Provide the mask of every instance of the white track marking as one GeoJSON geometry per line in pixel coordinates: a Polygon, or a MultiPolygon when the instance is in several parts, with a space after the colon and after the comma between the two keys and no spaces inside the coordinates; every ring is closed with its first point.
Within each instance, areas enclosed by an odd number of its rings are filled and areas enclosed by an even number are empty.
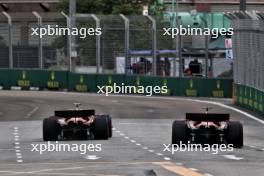
{"type": "Polygon", "coordinates": [[[39,108],[40,107],[36,107],[34,108],[23,118],[27,119],[31,117],[39,108]]]}
{"type": "Polygon", "coordinates": [[[183,166],[183,163],[182,163],[176,162],[178,163],[174,163],[179,166],[183,166]]]}
{"type": "Polygon", "coordinates": [[[85,159],[90,160],[96,160],[101,158],[102,157],[98,157],[95,155],[86,155],[85,159]]]}
{"type": "Polygon", "coordinates": [[[245,158],[241,157],[238,157],[234,155],[224,155],[222,156],[228,159],[235,160],[242,160],[245,158]]]}
{"type": "Polygon", "coordinates": [[[23,163],[23,158],[21,153],[20,146],[19,137],[20,139],[19,133],[19,129],[18,127],[14,127],[13,129],[14,131],[13,133],[14,137],[14,141],[15,141],[14,145],[15,143],[14,147],[17,160],[16,159],[17,163],[23,163]]]}
{"type": "Polygon", "coordinates": [[[213,176],[213,175],[208,173],[204,173],[204,176],[213,176]]]}
{"type": "Polygon", "coordinates": [[[162,153],[156,153],[156,155],[160,156],[164,156],[163,155],[162,153]]]}
{"type": "Polygon", "coordinates": [[[194,168],[187,168],[193,171],[198,171],[198,169],[194,168]]]}
{"type": "Polygon", "coordinates": [[[164,157],[164,160],[169,161],[172,159],[168,157],[164,157]]]}

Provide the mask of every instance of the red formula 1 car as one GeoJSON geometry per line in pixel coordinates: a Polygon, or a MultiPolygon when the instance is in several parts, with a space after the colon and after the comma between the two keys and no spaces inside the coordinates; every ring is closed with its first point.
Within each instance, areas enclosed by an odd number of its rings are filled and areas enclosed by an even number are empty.
{"type": "Polygon", "coordinates": [[[172,144],[180,144],[180,142],[187,145],[188,141],[195,143],[221,143],[232,144],[234,148],[239,148],[243,147],[243,127],[241,123],[236,121],[230,121],[230,114],[224,114],[208,113],[209,108],[206,108],[205,113],[186,113],[186,120],[178,121],[173,121],[172,132],[172,144]]]}
{"type": "Polygon", "coordinates": [[[95,114],[95,110],[79,110],[80,103],[75,103],[75,110],[69,110],[55,111],[55,115],[43,120],[43,141],[52,141],[70,139],[103,139],[105,140],[112,137],[112,121],[110,115],[95,114]]]}

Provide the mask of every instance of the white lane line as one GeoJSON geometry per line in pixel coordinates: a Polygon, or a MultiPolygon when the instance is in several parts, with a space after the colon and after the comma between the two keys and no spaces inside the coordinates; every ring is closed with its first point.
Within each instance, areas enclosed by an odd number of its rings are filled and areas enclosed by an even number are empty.
{"type": "Polygon", "coordinates": [[[168,157],[164,157],[164,160],[169,161],[172,159],[168,157]]]}
{"type": "Polygon", "coordinates": [[[141,144],[139,143],[135,144],[138,146],[141,146],[141,144]]]}
{"type": "Polygon", "coordinates": [[[147,150],[151,153],[153,153],[155,151],[153,150],[147,150]]]}
{"type": "Polygon", "coordinates": [[[34,109],[30,111],[24,118],[27,119],[31,117],[39,108],[40,107],[34,107],[36,108],[32,108],[34,109]]]}
{"type": "Polygon", "coordinates": [[[224,157],[228,159],[235,160],[242,160],[245,158],[241,157],[238,157],[234,155],[221,155],[224,157]]]}
{"type": "Polygon", "coordinates": [[[123,137],[126,139],[131,139],[127,136],[123,137]]]}
{"type": "Polygon", "coordinates": [[[256,146],[252,145],[248,146],[251,148],[255,148],[253,149],[258,148],[256,146]]]}
{"type": "Polygon", "coordinates": [[[204,173],[204,176],[213,176],[213,175],[208,173],[204,173]]]}
{"type": "Polygon", "coordinates": [[[124,133],[120,133],[120,136],[124,136],[125,134],[124,133]]]}
{"type": "Polygon", "coordinates": [[[177,162],[178,163],[174,163],[179,166],[183,166],[183,163],[177,162]]]}
{"type": "Polygon", "coordinates": [[[116,131],[116,133],[120,133],[120,131],[116,131]]]}
{"type": "Polygon", "coordinates": [[[133,140],[130,140],[130,142],[135,143],[137,141],[133,140]]]}
{"type": "Polygon", "coordinates": [[[16,157],[17,164],[18,163],[23,163],[23,158],[21,153],[20,146],[19,137],[20,139],[19,132],[19,128],[17,127],[12,128],[14,129],[13,136],[14,134],[14,142],[15,140],[14,146],[16,157]]]}
{"type": "Polygon", "coordinates": [[[156,153],[156,155],[160,156],[164,156],[163,155],[162,153],[156,153]]]}
{"type": "Polygon", "coordinates": [[[194,168],[187,168],[193,171],[198,171],[198,169],[194,168]]]}
{"type": "Polygon", "coordinates": [[[115,131],[116,129],[117,128],[113,128],[111,129],[115,131]]]}
{"type": "Polygon", "coordinates": [[[142,149],[147,150],[149,148],[147,147],[142,147],[142,149]]]}

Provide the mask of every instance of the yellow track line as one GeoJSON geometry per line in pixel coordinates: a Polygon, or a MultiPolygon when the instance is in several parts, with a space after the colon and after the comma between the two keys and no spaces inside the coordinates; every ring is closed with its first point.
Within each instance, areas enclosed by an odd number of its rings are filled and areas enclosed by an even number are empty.
{"type": "Polygon", "coordinates": [[[153,162],[153,164],[157,165],[169,171],[182,176],[204,176],[204,175],[199,173],[186,168],[181,166],[178,166],[171,162],[153,162]]]}

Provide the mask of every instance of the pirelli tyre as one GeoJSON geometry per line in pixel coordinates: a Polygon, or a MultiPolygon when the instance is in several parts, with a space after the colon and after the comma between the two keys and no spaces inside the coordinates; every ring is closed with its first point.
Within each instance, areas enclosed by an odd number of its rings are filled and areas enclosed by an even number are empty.
{"type": "Polygon", "coordinates": [[[189,135],[189,131],[187,125],[185,121],[174,121],[172,127],[172,144],[178,144],[183,143],[181,144],[186,144],[188,143],[189,135]]]}
{"type": "Polygon", "coordinates": [[[50,118],[45,118],[43,121],[43,140],[46,141],[54,141],[58,140],[58,138],[60,131],[60,127],[59,125],[54,117],[48,117],[50,118]]]}
{"type": "Polygon", "coordinates": [[[101,116],[97,118],[95,118],[93,126],[93,131],[94,139],[97,140],[104,140],[108,139],[109,135],[108,120],[109,119],[105,116],[101,116]]]}
{"type": "Polygon", "coordinates": [[[229,122],[228,128],[227,131],[227,143],[229,144],[233,144],[233,147],[236,148],[242,148],[243,146],[243,127],[241,123],[236,121],[234,122],[229,122]]]}

